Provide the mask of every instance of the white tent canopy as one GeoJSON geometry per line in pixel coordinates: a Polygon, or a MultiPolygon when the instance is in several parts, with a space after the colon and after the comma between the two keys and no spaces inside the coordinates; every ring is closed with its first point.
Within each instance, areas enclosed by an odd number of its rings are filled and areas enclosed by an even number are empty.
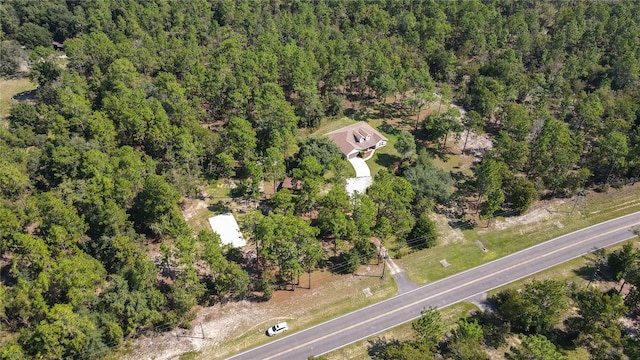
{"type": "Polygon", "coordinates": [[[212,230],[220,235],[223,244],[228,244],[236,248],[241,247],[246,245],[246,242],[232,213],[227,213],[221,215],[215,216],[208,219],[211,226],[212,230]]]}

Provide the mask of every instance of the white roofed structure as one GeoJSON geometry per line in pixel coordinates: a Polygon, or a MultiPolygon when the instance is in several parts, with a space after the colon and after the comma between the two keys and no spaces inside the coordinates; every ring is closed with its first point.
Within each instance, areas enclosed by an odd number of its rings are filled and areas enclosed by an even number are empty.
{"type": "Polygon", "coordinates": [[[246,242],[232,213],[227,213],[221,215],[215,216],[208,219],[211,227],[213,231],[220,235],[222,244],[228,244],[235,248],[246,246],[246,242]]]}

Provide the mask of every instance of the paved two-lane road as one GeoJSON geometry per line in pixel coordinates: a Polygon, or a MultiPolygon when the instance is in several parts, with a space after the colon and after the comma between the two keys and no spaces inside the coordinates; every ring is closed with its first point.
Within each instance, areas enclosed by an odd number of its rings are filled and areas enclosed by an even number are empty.
{"type": "Polygon", "coordinates": [[[607,247],[634,237],[633,229],[640,228],[640,212],[638,212],[577,231],[557,238],[413,290],[337,318],[279,339],[232,357],[231,359],[305,359],[310,356],[323,354],[363,339],[419,317],[422,309],[432,306],[440,308],[448,306],[522,278],[526,277],[553,266],[601,248],[607,247]]]}

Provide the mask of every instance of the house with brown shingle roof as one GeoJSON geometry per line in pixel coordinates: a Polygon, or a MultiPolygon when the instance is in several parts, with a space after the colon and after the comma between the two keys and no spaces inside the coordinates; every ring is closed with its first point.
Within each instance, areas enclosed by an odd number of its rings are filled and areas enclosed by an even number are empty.
{"type": "Polygon", "coordinates": [[[330,139],[334,141],[345,156],[349,159],[356,157],[363,151],[363,158],[367,159],[371,157],[376,149],[386,145],[387,139],[367,123],[362,120],[349,126],[341,128],[326,134],[330,139]]]}
{"type": "Polygon", "coordinates": [[[290,190],[297,191],[302,189],[302,180],[296,180],[291,177],[286,177],[283,181],[279,186],[278,189],[280,189],[285,188],[290,190]]]}

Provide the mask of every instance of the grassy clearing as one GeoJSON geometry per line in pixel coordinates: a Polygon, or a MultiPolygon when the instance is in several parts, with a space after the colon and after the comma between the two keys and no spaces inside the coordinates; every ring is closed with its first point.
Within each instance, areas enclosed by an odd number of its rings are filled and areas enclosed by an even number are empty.
{"type": "Polygon", "coordinates": [[[398,134],[395,130],[389,131],[393,129],[391,126],[387,125],[385,121],[381,119],[368,121],[370,125],[382,133],[388,140],[386,145],[376,150],[372,158],[367,161],[372,176],[375,176],[380,169],[387,169],[392,166],[397,162],[400,161],[400,155],[394,146],[398,138],[398,134]]]}
{"type": "Polygon", "coordinates": [[[228,184],[218,181],[211,184],[202,191],[205,195],[203,199],[187,199],[184,205],[183,215],[190,228],[197,232],[204,230],[211,230],[208,220],[210,217],[227,212],[233,212],[234,208],[233,204],[233,200],[230,196],[230,192],[231,188],[228,184]]]}
{"type": "Polygon", "coordinates": [[[346,117],[334,120],[324,121],[321,124],[311,135],[315,136],[324,135],[330,132],[352,124],[356,122],[356,120],[346,117]]]}
{"type": "Polygon", "coordinates": [[[196,359],[199,354],[199,352],[195,352],[191,351],[184,354],[180,355],[179,360],[191,360],[196,359]]]}
{"type": "MultiPolygon", "coordinates": [[[[573,201],[547,208],[539,208],[528,213],[532,216],[537,216],[548,212],[545,217],[533,223],[518,225],[501,230],[486,229],[482,223],[474,229],[462,231],[464,238],[461,242],[451,245],[438,246],[434,248],[405,255],[396,262],[414,282],[421,285],[431,282],[556,237],[591,225],[640,210],[640,184],[619,190],[613,189],[606,193],[590,193],[576,208],[572,215],[573,201]],[[475,242],[480,241],[489,251],[484,253],[475,242]],[[445,268],[439,262],[445,258],[451,265],[445,268]]],[[[441,233],[454,231],[447,224],[445,229],[441,228],[441,233]]]]}
{"type": "Polygon", "coordinates": [[[0,80],[0,121],[2,121],[5,117],[9,115],[10,109],[13,101],[13,96],[36,89],[36,85],[27,78],[19,78],[17,79],[12,79],[0,80]]]}
{"type": "Polygon", "coordinates": [[[474,157],[466,155],[448,154],[446,160],[444,160],[438,157],[434,158],[433,162],[435,166],[448,172],[462,172],[464,175],[471,176],[473,175],[471,168],[473,161],[476,160],[474,157]]]}

